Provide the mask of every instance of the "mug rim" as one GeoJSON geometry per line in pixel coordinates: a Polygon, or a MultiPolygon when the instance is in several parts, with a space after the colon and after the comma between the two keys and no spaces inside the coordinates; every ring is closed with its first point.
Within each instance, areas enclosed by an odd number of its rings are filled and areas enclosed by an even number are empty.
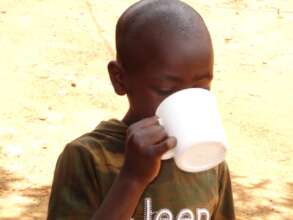
{"type": "Polygon", "coordinates": [[[174,98],[174,96],[178,96],[180,94],[192,91],[196,91],[195,90],[203,92],[209,95],[210,95],[215,98],[214,94],[209,90],[201,88],[186,88],[188,89],[184,89],[174,92],[176,93],[173,93],[165,98],[158,106],[155,112],[155,115],[159,116],[158,115],[159,109],[163,107],[160,107],[164,105],[164,103],[165,103],[172,98],[174,98]]]}

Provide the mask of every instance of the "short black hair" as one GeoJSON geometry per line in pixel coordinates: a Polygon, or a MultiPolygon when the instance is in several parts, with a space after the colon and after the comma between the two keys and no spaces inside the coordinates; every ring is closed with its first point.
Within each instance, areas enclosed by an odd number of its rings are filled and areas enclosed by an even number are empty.
{"type": "Polygon", "coordinates": [[[129,70],[138,64],[136,62],[136,58],[138,54],[137,48],[140,48],[140,52],[144,52],[152,50],[155,54],[156,46],[154,42],[162,42],[168,38],[172,38],[182,40],[187,40],[194,36],[193,32],[199,34],[204,32],[209,34],[206,26],[200,15],[190,5],[178,0],[141,0],[128,8],[121,16],[117,22],[116,31],[116,45],[117,59],[125,69],[129,70]],[[146,42],[148,38],[152,38],[154,40],[148,43],[146,42]]]}

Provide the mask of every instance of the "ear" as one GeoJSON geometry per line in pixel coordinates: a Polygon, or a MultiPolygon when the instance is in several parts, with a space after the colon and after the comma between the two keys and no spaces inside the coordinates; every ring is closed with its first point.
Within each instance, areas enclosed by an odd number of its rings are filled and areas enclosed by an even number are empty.
{"type": "Polygon", "coordinates": [[[108,70],[110,78],[111,81],[114,89],[116,93],[116,94],[121,95],[121,96],[126,94],[126,89],[124,79],[125,81],[124,73],[121,67],[117,61],[110,61],[108,65],[108,70]]]}

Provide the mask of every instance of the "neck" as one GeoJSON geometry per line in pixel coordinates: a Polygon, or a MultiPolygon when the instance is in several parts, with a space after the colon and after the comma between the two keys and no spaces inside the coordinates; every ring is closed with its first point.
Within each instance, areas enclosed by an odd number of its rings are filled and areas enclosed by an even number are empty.
{"type": "Polygon", "coordinates": [[[129,126],[134,123],[142,119],[137,115],[132,112],[130,108],[127,113],[125,115],[122,120],[122,122],[129,126]]]}

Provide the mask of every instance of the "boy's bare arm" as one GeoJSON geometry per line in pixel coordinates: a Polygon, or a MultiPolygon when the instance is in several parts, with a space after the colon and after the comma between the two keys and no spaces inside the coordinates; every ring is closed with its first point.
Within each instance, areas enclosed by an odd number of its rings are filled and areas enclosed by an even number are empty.
{"type": "Polygon", "coordinates": [[[102,204],[96,212],[92,220],[99,220],[103,219],[108,220],[115,220],[119,219],[124,220],[130,220],[132,216],[142,194],[146,186],[134,181],[123,175],[120,175],[113,184],[106,198],[102,204]]]}
{"type": "Polygon", "coordinates": [[[142,194],[149,183],[158,175],[161,164],[161,156],[168,150],[176,146],[176,139],[172,137],[168,137],[163,127],[159,126],[157,117],[150,117],[142,120],[130,126],[127,132],[126,146],[125,159],[123,167],[102,204],[93,216],[92,220],[98,220],[102,219],[113,220],[130,220],[142,194]]]}

